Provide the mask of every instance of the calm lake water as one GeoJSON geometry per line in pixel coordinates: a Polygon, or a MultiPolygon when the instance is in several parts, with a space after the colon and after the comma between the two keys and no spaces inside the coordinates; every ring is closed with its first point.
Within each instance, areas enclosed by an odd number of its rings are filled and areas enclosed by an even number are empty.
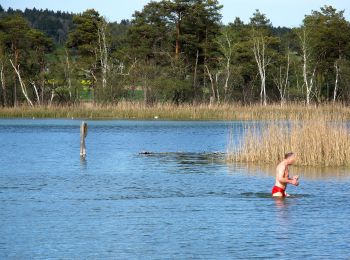
{"type": "Polygon", "coordinates": [[[231,127],[235,130],[235,142],[240,139],[243,122],[183,122],[161,121],[88,121],[89,130],[87,138],[87,160],[81,161],[79,155],[79,120],[0,120],[0,259],[245,259],[258,258],[281,259],[350,259],[350,208],[349,197],[350,172],[346,169],[312,169],[292,168],[292,174],[301,174],[300,187],[287,187],[292,197],[282,200],[271,198],[269,193],[274,183],[274,169],[270,167],[237,165],[231,166],[224,164],[219,153],[212,156],[211,152],[225,152],[231,127]],[[151,151],[161,154],[138,155],[142,151],[151,151]]]}

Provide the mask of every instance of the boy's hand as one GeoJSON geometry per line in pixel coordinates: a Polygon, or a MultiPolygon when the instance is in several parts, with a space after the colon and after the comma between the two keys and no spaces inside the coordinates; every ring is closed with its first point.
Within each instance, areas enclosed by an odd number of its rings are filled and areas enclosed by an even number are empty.
{"type": "Polygon", "coordinates": [[[292,184],[296,186],[300,185],[299,184],[299,177],[300,176],[296,175],[294,176],[293,176],[292,180],[292,184]]]}

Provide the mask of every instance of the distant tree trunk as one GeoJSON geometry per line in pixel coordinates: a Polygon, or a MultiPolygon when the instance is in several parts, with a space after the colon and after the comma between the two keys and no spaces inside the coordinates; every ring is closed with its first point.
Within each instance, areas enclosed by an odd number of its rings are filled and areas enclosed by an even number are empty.
{"type": "Polygon", "coordinates": [[[72,99],[72,88],[71,81],[70,64],[68,51],[69,50],[65,49],[66,57],[66,61],[65,76],[68,83],[69,93],[70,99],[72,99]]]}
{"type": "Polygon", "coordinates": [[[13,94],[12,98],[13,106],[16,107],[17,105],[17,76],[15,72],[14,71],[13,78],[13,94]]]}
{"type": "Polygon", "coordinates": [[[230,39],[227,31],[224,31],[222,35],[223,37],[218,39],[217,43],[219,44],[220,48],[221,51],[225,59],[224,69],[225,71],[224,90],[224,100],[226,103],[227,97],[229,81],[231,76],[231,62],[234,45],[232,43],[232,39],[230,39]]]}
{"type": "Polygon", "coordinates": [[[0,74],[1,84],[3,95],[3,104],[6,108],[7,104],[7,92],[5,79],[4,72],[4,64],[1,60],[0,67],[0,74]]]}
{"type": "Polygon", "coordinates": [[[44,104],[44,100],[45,96],[44,93],[45,95],[45,80],[46,79],[42,78],[41,83],[41,94],[40,96],[41,102],[39,103],[44,104]]]}
{"type": "Polygon", "coordinates": [[[216,102],[216,96],[215,85],[214,80],[211,74],[207,65],[205,65],[205,67],[207,71],[207,73],[209,77],[209,79],[211,83],[212,95],[210,99],[210,103],[215,102],[216,102]]]}
{"type": "Polygon", "coordinates": [[[224,99],[226,103],[227,98],[228,88],[228,83],[231,75],[230,66],[231,62],[231,58],[229,57],[227,58],[226,67],[226,75],[224,87],[224,99]]]}
{"type": "Polygon", "coordinates": [[[286,101],[286,97],[287,89],[289,85],[289,76],[290,58],[290,53],[288,49],[287,59],[287,63],[285,73],[285,75],[283,75],[282,70],[282,66],[280,66],[279,71],[279,75],[274,77],[274,81],[276,86],[278,89],[280,96],[280,103],[282,107],[284,105],[286,101]]]}
{"type": "MultiPolygon", "coordinates": [[[[41,103],[41,102],[38,90],[34,81],[31,82],[31,83],[34,89],[36,95],[37,101],[37,103],[40,107],[41,103]]],[[[42,100],[43,102],[43,99],[42,100]]]]}
{"type": "Polygon", "coordinates": [[[54,90],[52,88],[51,93],[51,97],[49,102],[49,106],[53,105],[52,104],[52,102],[55,96],[56,95],[54,90]]]}
{"type": "Polygon", "coordinates": [[[215,75],[215,79],[216,93],[217,100],[220,104],[220,98],[219,85],[218,83],[220,74],[221,74],[219,70],[215,75]]]}
{"type": "Polygon", "coordinates": [[[181,15],[177,23],[176,24],[176,40],[175,53],[175,57],[178,58],[180,53],[180,36],[181,30],[180,32],[180,27],[181,15]]]}
{"type": "Polygon", "coordinates": [[[35,90],[35,91],[37,98],[37,103],[38,105],[42,105],[44,104],[45,96],[45,78],[46,64],[44,56],[45,56],[45,53],[39,53],[41,54],[37,54],[41,57],[39,61],[40,67],[40,71],[38,83],[40,84],[40,98],[39,96],[38,87],[37,89],[36,82],[32,80],[32,84],[35,90]]]}
{"type": "Polygon", "coordinates": [[[211,103],[214,102],[220,102],[220,95],[219,86],[218,81],[219,83],[219,77],[221,73],[222,72],[218,71],[215,74],[215,80],[213,76],[213,75],[210,71],[208,66],[206,64],[205,67],[207,71],[208,76],[211,83],[212,92],[211,103]]]}
{"type": "Polygon", "coordinates": [[[108,52],[106,38],[106,33],[107,25],[105,22],[101,22],[98,29],[99,49],[100,58],[100,62],[102,73],[102,87],[106,89],[107,83],[108,61],[108,52]]]}
{"type": "Polygon", "coordinates": [[[27,92],[26,87],[21,77],[19,70],[19,65],[16,67],[10,58],[10,62],[12,66],[14,69],[19,81],[22,91],[23,94],[27,101],[30,105],[31,106],[33,107],[34,106],[32,101],[30,99],[27,92]]]}
{"type": "Polygon", "coordinates": [[[181,26],[183,18],[186,14],[182,11],[184,10],[177,10],[176,13],[175,24],[176,22],[176,31],[175,48],[175,58],[178,58],[181,52],[181,45],[180,41],[181,33],[181,26]]]}
{"type": "Polygon", "coordinates": [[[196,58],[194,70],[193,85],[193,91],[194,99],[196,98],[196,94],[197,78],[197,73],[198,63],[199,55],[199,51],[197,48],[196,57],[196,58]]]}
{"type": "Polygon", "coordinates": [[[335,85],[334,89],[333,98],[333,103],[335,103],[337,95],[338,87],[339,77],[340,69],[338,63],[338,61],[335,61],[334,65],[336,73],[335,85]]]}
{"type": "Polygon", "coordinates": [[[260,79],[261,83],[260,92],[260,99],[261,105],[267,106],[266,85],[266,69],[269,64],[269,61],[266,54],[266,43],[264,37],[260,36],[262,37],[254,37],[253,42],[253,51],[256,63],[257,63],[260,79]]]}
{"type": "Polygon", "coordinates": [[[303,59],[303,76],[304,84],[306,88],[306,104],[309,105],[311,100],[311,95],[314,88],[316,69],[316,65],[314,68],[310,76],[309,65],[309,56],[310,56],[309,52],[309,48],[307,45],[307,37],[305,28],[300,36],[299,34],[299,38],[301,42],[302,55],[303,59]]]}
{"type": "MultiPolygon", "coordinates": [[[[17,105],[17,83],[16,76],[17,76],[15,71],[14,70],[13,78],[14,86],[13,97],[13,101],[15,108],[17,105]]],[[[12,45],[12,49],[14,54],[15,60],[14,64],[16,68],[18,65],[19,55],[19,51],[13,43],[12,45]]]]}
{"type": "Polygon", "coordinates": [[[226,75],[224,87],[224,98],[225,102],[227,100],[228,84],[231,75],[230,66],[231,64],[232,48],[231,42],[228,37],[227,33],[226,32],[225,37],[227,44],[227,48],[222,48],[226,50],[224,54],[224,55],[226,59],[226,75]]]}

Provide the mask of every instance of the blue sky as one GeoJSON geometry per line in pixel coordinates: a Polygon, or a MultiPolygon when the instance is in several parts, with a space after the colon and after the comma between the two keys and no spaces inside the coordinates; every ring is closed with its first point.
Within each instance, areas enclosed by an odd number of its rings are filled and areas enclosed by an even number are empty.
{"type": "MultiPolygon", "coordinates": [[[[350,21],[350,0],[330,0],[326,1],[322,0],[220,0],[218,1],[225,6],[222,11],[223,19],[223,23],[227,23],[233,21],[236,16],[240,17],[244,22],[248,22],[254,11],[258,9],[270,19],[274,26],[287,26],[291,27],[300,25],[303,19],[305,14],[310,14],[312,10],[316,10],[325,5],[331,5],[339,10],[345,10],[345,17],[350,21]]],[[[122,19],[130,19],[135,10],[142,10],[142,7],[150,1],[148,0],[55,0],[1,0],[0,4],[6,9],[10,7],[17,9],[31,8],[57,10],[79,13],[89,8],[93,8],[98,11],[110,21],[119,21],[122,19]]]]}

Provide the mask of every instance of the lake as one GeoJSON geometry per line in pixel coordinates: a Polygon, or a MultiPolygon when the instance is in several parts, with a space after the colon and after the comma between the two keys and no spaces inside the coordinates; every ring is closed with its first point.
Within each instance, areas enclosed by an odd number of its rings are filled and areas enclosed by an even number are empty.
{"type": "Polygon", "coordinates": [[[87,152],[86,161],[79,158],[79,128],[81,120],[0,120],[0,259],[246,259],[257,258],[280,259],[350,259],[350,212],[349,193],[350,175],[348,169],[320,168],[322,169],[292,167],[291,174],[300,174],[300,187],[288,186],[288,192],[293,196],[285,199],[274,199],[269,196],[274,182],[274,168],[270,166],[227,165],[222,158],[228,142],[230,129],[234,129],[234,142],[239,142],[244,122],[112,121],[88,121],[87,152]],[[148,155],[139,155],[143,151],[155,152],[148,155]]]}

